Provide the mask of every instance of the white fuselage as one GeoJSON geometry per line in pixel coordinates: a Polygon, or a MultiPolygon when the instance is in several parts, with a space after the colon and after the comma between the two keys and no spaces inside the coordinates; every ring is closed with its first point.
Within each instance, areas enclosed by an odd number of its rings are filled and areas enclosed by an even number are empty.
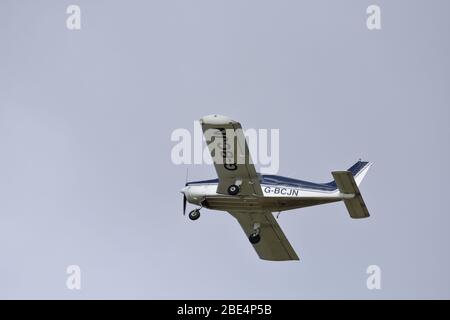
{"type": "Polygon", "coordinates": [[[217,184],[204,184],[202,185],[193,185],[185,187],[182,191],[185,195],[188,202],[202,206],[210,209],[226,211],[233,209],[245,211],[255,209],[266,209],[272,211],[281,211],[310,206],[339,201],[353,197],[353,194],[343,194],[337,190],[331,191],[313,190],[293,187],[280,185],[267,185],[261,184],[263,196],[258,195],[246,196],[235,196],[220,194],[216,192],[217,188],[217,184]]]}

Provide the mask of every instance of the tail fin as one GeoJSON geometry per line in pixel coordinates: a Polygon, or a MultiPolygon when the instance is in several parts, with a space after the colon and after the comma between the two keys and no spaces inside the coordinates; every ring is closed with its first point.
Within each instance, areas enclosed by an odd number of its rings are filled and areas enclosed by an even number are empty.
{"type": "Polygon", "coordinates": [[[358,187],[361,182],[372,164],[368,162],[359,161],[346,171],[336,171],[332,172],[336,184],[339,190],[343,195],[345,204],[349,213],[352,218],[365,218],[370,216],[367,208],[361,195],[360,191],[358,187]]]}
{"type": "Polygon", "coordinates": [[[367,173],[372,164],[371,162],[363,161],[359,160],[359,161],[349,168],[347,171],[349,171],[353,176],[357,186],[359,186],[367,173]]]}

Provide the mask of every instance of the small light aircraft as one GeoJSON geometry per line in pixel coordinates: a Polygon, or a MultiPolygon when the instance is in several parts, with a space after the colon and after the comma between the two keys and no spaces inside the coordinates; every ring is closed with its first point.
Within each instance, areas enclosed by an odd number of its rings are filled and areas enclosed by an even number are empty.
{"type": "Polygon", "coordinates": [[[218,179],[187,182],[185,186],[181,191],[184,195],[182,211],[186,212],[186,202],[200,206],[189,213],[189,218],[196,221],[200,216],[200,209],[204,207],[208,209],[226,211],[236,218],[261,259],[275,261],[300,260],[273,216],[272,212],[276,212],[335,202],[343,200],[351,218],[366,218],[370,216],[358,187],[371,166],[370,162],[360,160],[345,171],[332,171],[333,181],[326,183],[316,183],[273,175],[262,175],[257,173],[251,159],[246,141],[240,123],[220,115],[209,115],[199,120],[218,175],[218,179]]]}

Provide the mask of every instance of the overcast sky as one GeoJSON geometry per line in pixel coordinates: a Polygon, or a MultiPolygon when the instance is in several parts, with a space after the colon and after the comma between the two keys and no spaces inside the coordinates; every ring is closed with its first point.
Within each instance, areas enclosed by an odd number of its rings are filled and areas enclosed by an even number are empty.
{"type": "Polygon", "coordinates": [[[450,212],[449,208],[450,78],[450,1],[424,1],[318,1],[276,0],[31,1],[1,0],[0,7],[0,298],[349,298],[450,298],[450,212]],[[203,209],[200,220],[193,222],[182,215],[182,197],[179,191],[184,186],[186,167],[192,180],[217,177],[212,165],[175,166],[171,161],[171,133],[177,128],[193,129],[193,121],[212,113],[224,114],[241,122],[244,128],[280,129],[280,175],[322,182],[331,180],[331,170],[349,168],[359,157],[375,162],[360,188],[372,217],[365,220],[350,220],[343,202],[282,213],[278,221],[300,257],[300,262],[271,262],[259,260],[237,222],[229,214],[203,209]],[[366,7],[375,3],[381,7],[382,30],[369,31],[366,26],[366,7]],[[70,31],[66,27],[66,7],[72,3],[81,7],[81,30],[70,31]],[[377,264],[381,269],[381,290],[366,289],[366,267],[377,264]],[[81,290],[68,290],[66,269],[70,264],[81,267],[81,290]]]}

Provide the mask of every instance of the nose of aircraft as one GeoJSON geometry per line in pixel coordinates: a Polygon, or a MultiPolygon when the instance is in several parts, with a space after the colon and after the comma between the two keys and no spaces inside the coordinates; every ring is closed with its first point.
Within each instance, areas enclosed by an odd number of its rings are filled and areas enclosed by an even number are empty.
{"type": "Polygon", "coordinates": [[[185,186],[187,187],[185,187],[180,190],[180,192],[186,196],[188,192],[188,188],[190,187],[185,186]]]}

